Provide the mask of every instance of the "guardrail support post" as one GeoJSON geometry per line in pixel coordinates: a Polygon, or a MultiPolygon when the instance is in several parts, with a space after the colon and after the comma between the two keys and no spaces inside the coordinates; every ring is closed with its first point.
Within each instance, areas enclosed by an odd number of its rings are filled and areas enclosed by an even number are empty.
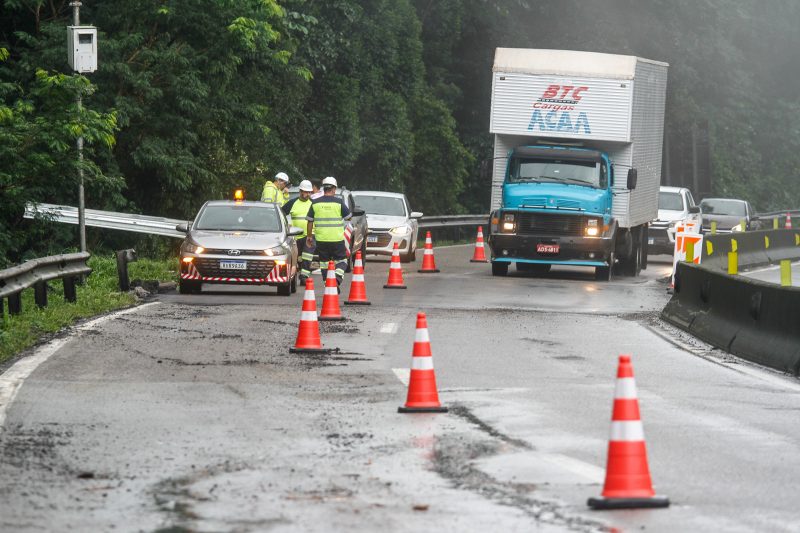
{"type": "Polygon", "coordinates": [[[76,279],[73,277],[66,277],[63,279],[64,297],[65,301],[73,303],[77,301],[76,288],[76,279]]]}
{"type": "Polygon", "coordinates": [[[35,303],[39,308],[43,308],[47,307],[48,300],[47,291],[47,283],[42,281],[35,283],[34,287],[35,303]]]}
{"type": "Polygon", "coordinates": [[[8,301],[9,315],[19,315],[22,311],[21,292],[19,292],[8,296],[8,301]]]}
{"type": "Polygon", "coordinates": [[[128,272],[128,263],[137,261],[136,251],[132,249],[128,249],[126,250],[121,250],[116,252],[117,267],[119,282],[119,287],[121,292],[128,292],[130,289],[130,282],[128,272]]]}

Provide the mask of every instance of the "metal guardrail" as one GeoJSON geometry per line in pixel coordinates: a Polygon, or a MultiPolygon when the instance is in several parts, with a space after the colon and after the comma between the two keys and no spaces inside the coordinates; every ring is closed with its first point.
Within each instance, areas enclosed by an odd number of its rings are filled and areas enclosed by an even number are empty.
{"type": "MultiPolygon", "coordinates": [[[[187,221],[152,216],[85,209],[86,226],[173,237],[184,239],[186,234],[176,231],[175,226],[187,221]]],[[[26,207],[24,218],[47,218],[59,222],[78,225],[78,209],[70,206],[47,204],[29,204],[26,207]]]]}
{"type": "Polygon", "coordinates": [[[86,264],[91,254],[84,252],[78,253],[64,254],[34,259],[17,266],[0,271],[0,316],[3,312],[2,299],[8,299],[9,314],[18,314],[22,312],[21,294],[26,288],[34,287],[36,304],[40,307],[47,307],[47,282],[54,279],[63,279],[64,285],[64,297],[66,301],[77,302],[76,282],[79,277],[90,274],[92,269],[86,264]]]}
{"type": "MultiPolygon", "coordinates": [[[[181,238],[185,238],[185,234],[176,230],[175,226],[187,221],[182,220],[151,216],[86,209],[86,226],[181,238]]],[[[24,217],[30,219],[41,217],[64,223],[78,224],[78,211],[75,207],[42,203],[44,204],[27,204],[24,217]]],[[[476,226],[488,223],[489,215],[484,213],[479,215],[451,215],[422,217],[419,221],[419,227],[427,229],[466,226],[476,226]]]]}
{"type": "Polygon", "coordinates": [[[475,226],[488,224],[489,220],[489,214],[469,215],[456,215],[434,216],[422,217],[419,221],[419,227],[428,229],[433,228],[464,226],[475,226]]]}

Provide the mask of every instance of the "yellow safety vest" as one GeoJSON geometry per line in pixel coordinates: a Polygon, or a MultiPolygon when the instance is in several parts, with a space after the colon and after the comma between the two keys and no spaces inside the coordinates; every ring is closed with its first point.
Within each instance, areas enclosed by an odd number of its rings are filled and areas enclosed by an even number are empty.
{"type": "Polygon", "coordinates": [[[292,226],[302,229],[303,233],[297,237],[302,238],[306,236],[307,222],[307,214],[312,204],[311,199],[303,201],[302,199],[298,198],[292,205],[290,212],[291,222],[292,226]]]}
{"type": "Polygon", "coordinates": [[[280,206],[283,206],[286,202],[288,198],[288,191],[284,192],[279,190],[275,184],[271,181],[266,182],[262,192],[261,201],[263,202],[276,203],[280,206]]]}
{"type": "Polygon", "coordinates": [[[344,221],[342,215],[342,204],[338,202],[316,202],[313,204],[314,210],[314,232],[316,240],[322,242],[336,242],[344,240],[344,221]]]}

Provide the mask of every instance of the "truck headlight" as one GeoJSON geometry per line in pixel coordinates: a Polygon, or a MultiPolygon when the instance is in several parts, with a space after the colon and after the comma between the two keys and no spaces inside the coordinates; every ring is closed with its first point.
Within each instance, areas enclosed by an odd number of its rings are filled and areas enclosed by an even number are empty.
{"type": "Polygon", "coordinates": [[[516,219],[515,214],[511,213],[507,213],[503,215],[501,228],[501,232],[506,233],[513,233],[516,228],[516,219]]]}
{"type": "Polygon", "coordinates": [[[410,226],[405,225],[401,226],[395,227],[389,230],[392,235],[401,236],[407,235],[411,230],[410,226]]]}
{"type": "Polygon", "coordinates": [[[591,237],[595,237],[599,235],[601,230],[601,226],[599,220],[594,218],[590,218],[586,220],[585,235],[591,237]]]}

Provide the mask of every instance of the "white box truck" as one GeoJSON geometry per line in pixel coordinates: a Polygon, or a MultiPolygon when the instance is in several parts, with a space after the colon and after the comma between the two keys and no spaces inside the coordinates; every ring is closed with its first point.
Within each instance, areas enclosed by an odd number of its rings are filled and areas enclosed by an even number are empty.
{"type": "Polygon", "coordinates": [[[668,64],[636,57],[575,51],[497,48],[493,68],[490,132],[494,135],[494,149],[489,242],[493,275],[506,275],[512,262],[522,271],[547,272],[552,264],[594,267],[597,280],[609,280],[615,265],[628,275],[636,275],[646,266],[648,222],[657,217],[668,64]]]}

